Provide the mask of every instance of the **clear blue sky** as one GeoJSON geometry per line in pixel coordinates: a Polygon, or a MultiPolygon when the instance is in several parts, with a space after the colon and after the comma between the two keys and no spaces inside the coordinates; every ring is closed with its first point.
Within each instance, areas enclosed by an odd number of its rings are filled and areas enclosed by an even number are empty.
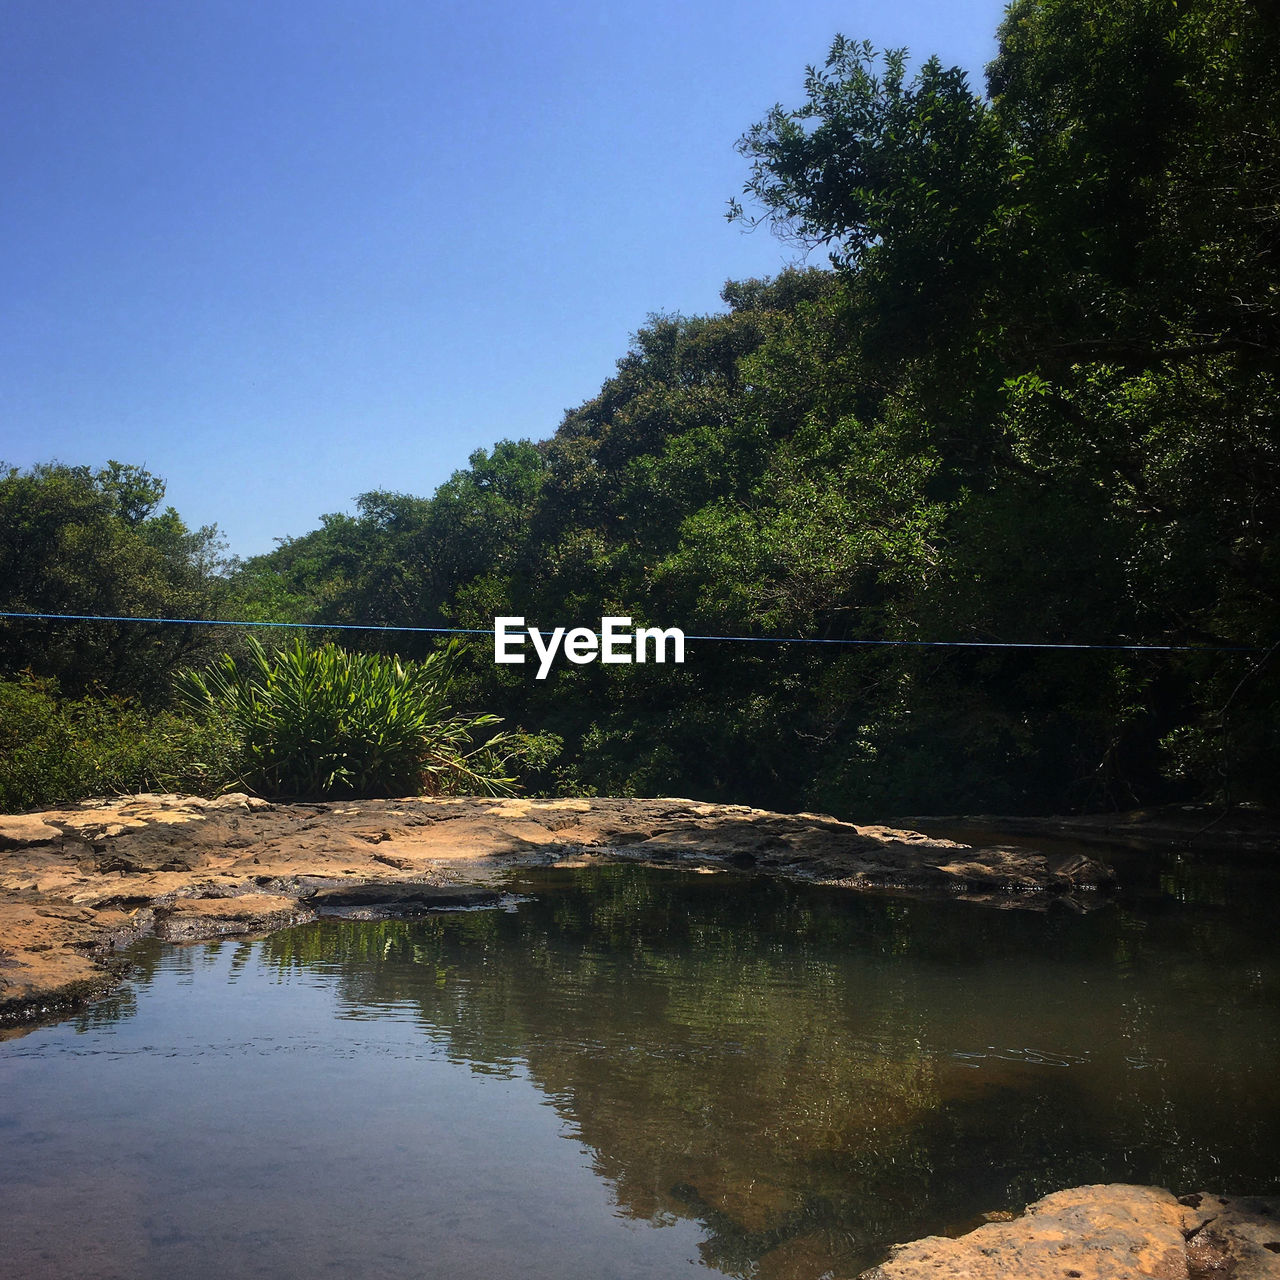
{"type": "Polygon", "coordinates": [[[584,4],[429,3],[425,0],[4,0],[0,20],[0,462],[141,463],[169,481],[168,498],[191,525],[217,522],[238,555],[269,550],[275,537],[302,534],[370,488],[428,494],[476,449],[503,437],[548,437],[566,409],[592,396],[651,311],[714,312],[725,279],[774,274],[794,253],[763,230],[746,236],[722,217],[747,175],[733,142],[776,101],[799,105],[805,64],[822,60],[836,31],[968,67],[978,88],[1003,5],[992,0],[900,0],[895,4],[744,0],[584,4]]]}

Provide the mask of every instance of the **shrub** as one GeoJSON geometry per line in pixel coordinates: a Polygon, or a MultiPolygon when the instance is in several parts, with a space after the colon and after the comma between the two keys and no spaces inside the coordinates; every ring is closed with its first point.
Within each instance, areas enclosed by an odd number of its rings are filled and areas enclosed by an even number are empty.
{"type": "Polygon", "coordinates": [[[179,677],[178,691],[185,704],[209,722],[220,724],[237,740],[241,753],[240,784],[262,795],[297,798],[380,797],[415,794],[511,794],[513,779],[504,772],[511,757],[520,753],[520,735],[487,733],[499,721],[495,716],[455,714],[448,703],[455,653],[453,646],[420,662],[403,662],[396,657],[348,652],[331,642],[314,648],[302,637],[270,655],[256,639],[250,638],[246,654],[238,659],[226,654],[204,673],[188,672],[179,677]]]}
{"type": "Polygon", "coordinates": [[[235,743],[222,726],[167,712],[150,713],[128,699],[99,696],[65,699],[54,681],[28,677],[0,682],[0,812],[16,812],[78,801],[90,797],[141,791],[179,791],[212,796],[237,772],[235,743]]]}

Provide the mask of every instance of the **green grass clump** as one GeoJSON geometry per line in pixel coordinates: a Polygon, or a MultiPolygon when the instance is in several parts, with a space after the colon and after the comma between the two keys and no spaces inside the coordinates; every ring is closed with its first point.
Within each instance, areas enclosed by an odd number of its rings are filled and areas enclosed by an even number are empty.
{"type": "Polygon", "coordinates": [[[449,704],[454,654],[452,647],[418,662],[404,662],[393,656],[349,652],[332,643],[313,648],[303,637],[272,654],[251,637],[241,658],[225,655],[206,672],[185,672],[178,680],[179,697],[206,723],[220,726],[237,741],[240,754],[239,784],[263,796],[305,799],[333,797],[382,797],[425,794],[510,794],[514,779],[505,773],[509,760],[521,750],[521,735],[490,733],[497,716],[456,714],[449,704]]]}

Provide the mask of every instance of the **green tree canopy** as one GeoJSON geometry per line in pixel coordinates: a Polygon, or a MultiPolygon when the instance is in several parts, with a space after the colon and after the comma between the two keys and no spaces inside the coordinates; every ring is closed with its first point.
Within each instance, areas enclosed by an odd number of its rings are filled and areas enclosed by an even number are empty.
{"type": "MultiPolygon", "coordinates": [[[[0,469],[0,597],[5,611],[131,617],[217,618],[223,597],[220,569],[221,544],[214,526],[190,530],[171,506],[160,509],[165,483],[143,468],[113,461],[101,470],[51,463],[23,469],[0,469]]],[[[10,676],[24,670],[55,678],[71,694],[97,689],[162,701],[167,695],[169,675],[178,667],[220,642],[209,627],[83,622],[8,622],[0,627],[0,674],[10,676]]]]}

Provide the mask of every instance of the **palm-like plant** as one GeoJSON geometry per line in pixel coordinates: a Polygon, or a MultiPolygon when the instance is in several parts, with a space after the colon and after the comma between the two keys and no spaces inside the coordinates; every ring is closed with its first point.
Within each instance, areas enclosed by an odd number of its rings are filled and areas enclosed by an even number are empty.
{"type": "Polygon", "coordinates": [[[224,721],[239,741],[242,753],[240,784],[259,794],[299,798],[358,797],[461,793],[510,794],[514,780],[504,771],[518,744],[518,735],[485,732],[500,722],[496,716],[457,714],[448,703],[455,651],[453,645],[419,662],[402,662],[398,657],[348,652],[331,642],[314,648],[302,637],[272,654],[250,636],[244,660],[225,654],[205,672],[184,671],[178,678],[178,694],[194,712],[224,721]]]}

